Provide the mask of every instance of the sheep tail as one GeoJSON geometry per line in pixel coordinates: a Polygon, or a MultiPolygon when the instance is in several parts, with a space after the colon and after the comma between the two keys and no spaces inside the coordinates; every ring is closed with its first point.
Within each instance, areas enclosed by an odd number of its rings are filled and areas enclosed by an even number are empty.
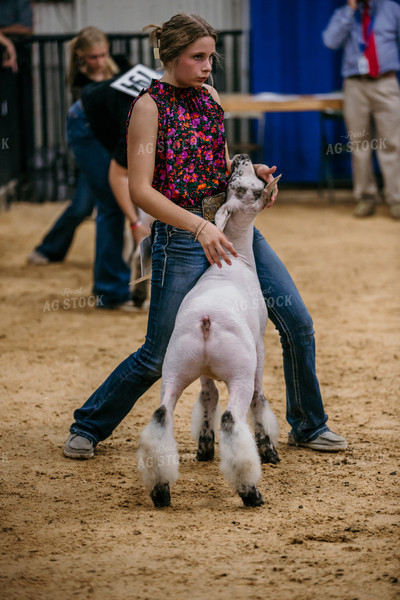
{"type": "Polygon", "coordinates": [[[210,318],[208,315],[206,315],[202,317],[201,322],[201,329],[203,336],[204,340],[207,340],[209,336],[210,332],[211,323],[210,318]]]}

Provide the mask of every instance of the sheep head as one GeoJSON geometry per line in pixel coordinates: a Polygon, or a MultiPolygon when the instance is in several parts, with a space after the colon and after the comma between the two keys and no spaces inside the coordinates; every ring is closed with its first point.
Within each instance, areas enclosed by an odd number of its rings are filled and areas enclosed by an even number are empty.
{"type": "Polygon", "coordinates": [[[267,184],[255,174],[253,163],[247,154],[239,154],[234,157],[232,161],[232,170],[227,189],[227,199],[225,203],[218,211],[215,218],[215,222],[218,227],[223,230],[229,217],[235,213],[248,214],[252,221],[257,214],[263,210],[270,199],[277,183],[281,177],[280,175],[267,184]]]}

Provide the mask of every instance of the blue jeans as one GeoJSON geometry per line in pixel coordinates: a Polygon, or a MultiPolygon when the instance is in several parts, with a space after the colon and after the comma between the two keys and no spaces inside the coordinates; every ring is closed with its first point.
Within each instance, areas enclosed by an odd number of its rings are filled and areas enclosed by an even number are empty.
{"type": "Polygon", "coordinates": [[[92,214],[95,203],[95,199],[89,185],[84,173],[80,171],[78,177],[77,185],[71,202],[46,235],[39,246],[36,247],[36,251],[47,257],[51,261],[63,261],[71,245],[76,230],[83,220],[92,214]]]}
{"type": "Polygon", "coordinates": [[[106,149],[95,136],[90,126],[80,101],[76,101],[69,110],[67,120],[67,139],[76,161],[88,184],[96,202],[97,211],[96,230],[96,246],[94,270],[94,282],[93,293],[101,297],[103,307],[112,307],[128,300],[130,295],[129,285],[130,277],[130,269],[122,258],[124,226],[124,216],[115,199],[108,181],[108,174],[111,156],[106,149]]]}
{"type": "MultiPolygon", "coordinates": [[[[153,248],[153,266],[150,308],[147,333],[144,345],[119,365],[81,408],[74,412],[75,421],[70,430],[89,439],[95,444],[107,438],[132,408],[136,401],[160,378],[164,356],[174,325],[177,312],[183,299],[209,265],[202,248],[190,233],[156,221],[153,248]]],[[[253,246],[262,290],[268,307],[271,320],[280,333],[283,350],[284,369],[287,391],[287,419],[297,442],[313,439],[328,429],[315,369],[315,353],[313,323],[292,279],[283,264],[259,232],[255,228],[253,246]]]]}

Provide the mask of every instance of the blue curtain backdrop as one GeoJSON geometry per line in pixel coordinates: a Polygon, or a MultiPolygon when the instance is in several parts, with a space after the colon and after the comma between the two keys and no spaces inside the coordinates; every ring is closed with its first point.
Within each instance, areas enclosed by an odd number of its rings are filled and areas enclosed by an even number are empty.
{"type": "MultiPolygon", "coordinates": [[[[340,71],[342,52],[327,49],[322,43],[322,33],[335,9],[345,4],[347,0],[251,0],[250,84],[252,93],[267,91],[279,93],[298,94],[324,93],[342,90],[342,81],[340,71]]],[[[284,182],[317,182],[319,178],[320,156],[320,117],[318,112],[305,112],[301,113],[271,113],[266,115],[265,161],[270,164],[277,164],[279,172],[284,172],[284,182]]],[[[343,171],[338,176],[349,175],[349,159],[335,161],[335,168],[343,171]]],[[[336,134],[345,134],[344,126],[335,126],[336,134]]]]}

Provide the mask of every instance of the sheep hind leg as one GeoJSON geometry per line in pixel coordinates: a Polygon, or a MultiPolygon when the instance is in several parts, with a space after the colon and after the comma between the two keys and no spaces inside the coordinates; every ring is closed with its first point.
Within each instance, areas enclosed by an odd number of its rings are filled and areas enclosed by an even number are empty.
{"type": "Polygon", "coordinates": [[[253,420],[254,432],[257,446],[262,464],[270,463],[274,465],[281,461],[275,447],[279,433],[279,427],[275,416],[262,392],[255,391],[252,400],[250,412],[253,420]]]}
{"type": "Polygon", "coordinates": [[[179,459],[177,452],[173,431],[173,419],[172,414],[168,412],[166,406],[161,406],[154,412],[150,421],[141,434],[138,455],[138,468],[142,473],[143,483],[150,493],[153,503],[156,508],[170,506],[171,500],[169,488],[169,484],[173,483],[177,480],[179,459]]]}
{"type": "MultiPolygon", "coordinates": [[[[150,492],[150,496],[153,502],[155,508],[169,507],[171,504],[171,498],[169,480],[173,482],[175,481],[175,475],[172,476],[167,472],[162,474],[169,481],[163,481],[156,484],[150,492]]],[[[155,417],[166,430],[168,436],[172,435],[173,443],[173,447],[172,445],[161,448],[164,454],[162,459],[169,459],[175,455],[177,457],[175,442],[173,433],[173,429],[167,421],[167,411],[165,406],[160,406],[155,412],[155,417]]],[[[176,473],[176,479],[178,474],[176,473]]],[[[175,461],[178,462],[179,459],[175,461]]]]}
{"type": "Polygon", "coordinates": [[[201,375],[201,384],[202,388],[197,401],[194,407],[192,415],[192,436],[198,443],[196,458],[199,462],[212,461],[214,457],[215,431],[216,427],[215,423],[218,403],[218,390],[213,380],[201,375]]]}
{"type": "Polygon", "coordinates": [[[230,410],[226,410],[222,415],[221,424],[220,448],[221,458],[221,471],[234,490],[238,493],[242,500],[244,505],[248,507],[257,507],[264,504],[264,498],[256,487],[256,483],[261,475],[261,468],[260,461],[254,439],[246,423],[237,421],[232,414],[230,410]]]}

